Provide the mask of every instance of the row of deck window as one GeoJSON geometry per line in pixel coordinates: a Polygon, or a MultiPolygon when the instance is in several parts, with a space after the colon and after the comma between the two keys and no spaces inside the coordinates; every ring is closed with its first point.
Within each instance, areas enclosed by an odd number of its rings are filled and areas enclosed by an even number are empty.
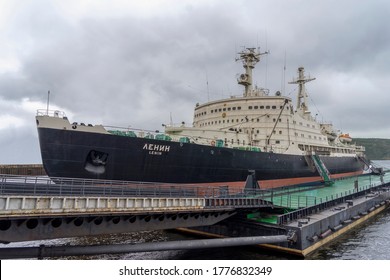
{"type": "MultiPolygon", "coordinates": [[[[232,111],[241,110],[242,107],[240,106],[236,106],[238,107],[227,107],[215,109],[211,109],[210,113],[216,113],[221,112],[232,111]]],[[[265,109],[277,109],[277,107],[276,105],[270,106],[271,105],[263,106],[265,105],[258,106],[260,105],[257,105],[253,106],[248,106],[249,111],[250,110],[265,109]]],[[[205,111],[195,114],[195,117],[206,115],[207,113],[208,112],[205,111]]],[[[283,107],[284,106],[279,106],[279,109],[282,109],[283,107]]],[[[288,109],[288,108],[289,107],[285,108],[288,109]]]]}

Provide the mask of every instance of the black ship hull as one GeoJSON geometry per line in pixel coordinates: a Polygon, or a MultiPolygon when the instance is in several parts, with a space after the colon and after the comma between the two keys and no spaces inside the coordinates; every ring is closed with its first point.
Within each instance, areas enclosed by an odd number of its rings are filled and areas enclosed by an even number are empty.
{"type": "MultiPolygon", "coordinates": [[[[186,184],[213,183],[227,183],[242,182],[246,180],[249,170],[254,170],[258,181],[277,180],[284,182],[297,182],[297,178],[303,179],[299,182],[308,182],[321,180],[317,171],[308,162],[304,156],[273,153],[248,151],[228,148],[133,137],[126,137],[108,134],[83,132],[71,130],[44,128],[38,128],[40,146],[44,168],[50,177],[63,177],[120,180],[143,182],[174,183],[186,184]]],[[[321,156],[322,161],[333,176],[340,176],[344,174],[355,174],[363,172],[364,164],[356,157],[341,157],[321,156]]]]}

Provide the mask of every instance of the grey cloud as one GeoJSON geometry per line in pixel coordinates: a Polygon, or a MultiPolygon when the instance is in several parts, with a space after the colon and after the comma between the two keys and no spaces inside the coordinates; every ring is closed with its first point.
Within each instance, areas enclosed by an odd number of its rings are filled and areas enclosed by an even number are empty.
{"type": "MultiPolygon", "coordinates": [[[[215,1],[207,5],[188,5],[187,9],[167,15],[162,13],[152,17],[142,17],[131,14],[119,17],[95,17],[91,14],[77,21],[67,19],[51,1],[38,1],[41,5],[29,5],[24,7],[7,33],[11,40],[26,44],[26,50],[20,49],[21,68],[19,72],[0,74],[0,94],[4,99],[19,100],[24,97],[45,102],[48,89],[52,92],[51,99],[53,103],[74,113],[74,121],[143,127],[150,129],[161,129],[161,123],[169,121],[171,112],[175,122],[192,123],[194,103],[241,94],[242,90],[236,83],[235,75],[243,71],[242,66],[234,61],[235,53],[242,46],[256,46],[259,42],[262,51],[269,49],[271,53],[256,69],[256,81],[259,86],[267,85],[272,93],[282,88],[283,67],[285,51],[287,59],[286,82],[296,75],[296,69],[301,65],[318,80],[307,85],[312,101],[312,113],[319,111],[325,120],[334,120],[335,126],[340,122],[345,130],[352,131],[358,136],[368,137],[388,126],[383,120],[387,114],[387,78],[389,74],[389,37],[387,33],[390,3],[378,0],[369,2],[337,1],[315,3],[307,1],[237,1],[228,3],[215,1]],[[337,84],[331,78],[338,73],[352,78],[361,77],[373,83],[372,92],[356,94],[359,80],[337,84]],[[368,132],[367,125],[374,130],[368,132]],[[42,10],[42,4],[48,7],[42,10]]],[[[295,99],[294,85],[285,85],[286,91],[295,99]]]]}

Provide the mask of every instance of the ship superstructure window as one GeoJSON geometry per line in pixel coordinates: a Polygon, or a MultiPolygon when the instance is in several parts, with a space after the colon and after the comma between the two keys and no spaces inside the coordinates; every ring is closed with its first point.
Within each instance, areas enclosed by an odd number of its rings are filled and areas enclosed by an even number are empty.
{"type": "Polygon", "coordinates": [[[272,109],[276,109],[276,106],[272,106],[272,109]]]}
{"type": "Polygon", "coordinates": [[[249,106],[248,109],[250,110],[254,107],[251,106],[249,106]]]}
{"type": "Polygon", "coordinates": [[[270,109],[270,106],[266,106],[266,109],[270,109]]]}
{"type": "Polygon", "coordinates": [[[237,110],[241,110],[241,109],[240,105],[238,108],[237,106],[237,110]]]}
{"type": "Polygon", "coordinates": [[[236,110],[236,107],[233,107],[232,110],[236,110]]]}
{"type": "Polygon", "coordinates": [[[258,109],[258,106],[254,106],[254,109],[258,109]]]}
{"type": "Polygon", "coordinates": [[[260,109],[264,109],[264,106],[260,106],[260,109]]]}

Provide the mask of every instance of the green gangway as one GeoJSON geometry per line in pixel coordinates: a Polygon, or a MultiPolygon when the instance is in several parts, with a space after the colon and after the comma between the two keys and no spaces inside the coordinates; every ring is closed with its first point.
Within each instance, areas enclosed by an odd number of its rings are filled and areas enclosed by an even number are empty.
{"type": "Polygon", "coordinates": [[[334,179],[333,181],[330,177],[330,174],[324,163],[322,161],[318,155],[313,154],[312,157],[316,168],[322,178],[323,178],[325,185],[329,185],[327,186],[334,184],[334,179]]]}

